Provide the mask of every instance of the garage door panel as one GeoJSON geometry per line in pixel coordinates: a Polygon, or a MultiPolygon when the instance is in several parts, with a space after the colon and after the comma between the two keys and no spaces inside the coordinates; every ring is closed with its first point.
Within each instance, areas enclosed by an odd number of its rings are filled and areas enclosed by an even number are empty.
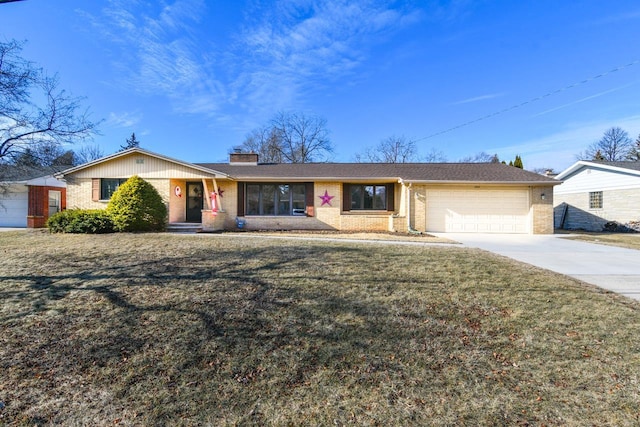
{"type": "Polygon", "coordinates": [[[529,198],[527,189],[502,189],[484,190],[427,190],[426,228],[428,231],[449,232],[455,232],[508,233],[527,233],[529,226],[529,198]]]}
{"type": "Polygon", "coordinates": [[[6,192],[0,200],[0,226],[5,227],[27,227],[27,218],[28,194],[26,186],[9,186],[6,192]]]}

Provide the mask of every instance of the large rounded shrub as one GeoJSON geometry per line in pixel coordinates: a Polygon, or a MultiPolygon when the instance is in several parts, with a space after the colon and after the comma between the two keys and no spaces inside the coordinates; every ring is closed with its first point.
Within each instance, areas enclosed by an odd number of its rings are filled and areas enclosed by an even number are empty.
{"type": "Polygon", "coordinates": [[[138,176],[132,176],[114,192],[107,207],[107,211],[111,217],[116,231],[130,232],[143,231],[161,231],[165,229],[166,223],[167,209],[161,197],[153,186],[138,176]]]}

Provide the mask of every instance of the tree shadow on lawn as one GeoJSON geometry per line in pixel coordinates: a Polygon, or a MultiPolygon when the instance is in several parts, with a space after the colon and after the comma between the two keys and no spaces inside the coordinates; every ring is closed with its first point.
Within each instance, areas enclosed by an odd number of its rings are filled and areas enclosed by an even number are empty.
{"type": "MultiPolygon", "coordinates": [[[[389,309],[381,301],[367,300],[364,293],[329,296],[319,287],[328,280],[341,280],[323,268],[308,269],[329,256],[334,262],[353,256],[360,257],[360,249],[314,247],[312,253],[271,248],[238,250],[216,261],[205,250],[185,256],[165,257],[151,262],[130,260],[79,272],[66,271],[63,266],[58,274],[3,276],[0,280],[17,285],[0,293],[0,298],[8,302],[21,301],[21,307],[0,320],[9,331],[2,364],[3,370],[12,368],[17,393],[22,382],[40,378],[30,397],[24,395],[23,409],[59,387],[58,378],[79,377],[95,386],[109,384],[120,399],[151,400],[150,393],[131,396],[130,389],[139,387],[166,390],[194,382],[199,388],[230,380],[238,386],[256,382],[260,376],[280,384],[277,393],[286,393],[288,387],[301,384],[315,371],[334,363],[343,363],[356,351],[362,352],[375,341],[391,342],[409,333],[396,330],[390,331],[384,324],[390,316],[389,309]]],[[[64,259],[49,261],[64,266],[64,259]]],[[[162,393],[156,393],[160,401],[168,397],[162,393]]]]}
{"type": "MultiPolygon", "coordinates": [[[[364,408],[378,406],[381,411],[397,412],[395,421],[407,422],[428,414],[420,400],[428,393],[431,400],[452,399],[473,406],[469,398],[479,391],[503,402],[500,407],[463,409],[483,415],[475,420],[506,422],[503,411],[508,410],[511,422],[561,419],[561,407],[513,403],[512,393],[516,385],[522,394],[546,385],[513,368],[513,358],[524,337],[512,338],[508,307],[488,304],[486,300],[464,301],[445,296],[452,284],[406,270],[402,254],[389,250],[378,256],[367,248],[316,245],[307,247],[279,246],[237,249],[220,254],[201,247],[183,255],[136,259],[119,254],[92,269],[65,268],[65,255],[54,256],[47,262],[60,265],[59,273],[48,275],[5,275],[0,281],[16,284],[0,292],[0,297],[17,308],[0,319],[6,344],[0,351],[0,368],[9,374],[4,384],[7,415],[17,417],[26,414],[60,423],[99,421],[130,411],[129,423],[159,424],[185,419],[195,423],[222,421],[263,424],[281,412],[289,416],[306,412],[316,421],[350,420],[339,408],[346,405],[361,415],[354,421],[373,422],[364,408]],[[93,397],[99,390],[109,396],[111,407],[93,397]],[[398,272],[379,272],[385,263],[400,265],[398,272]],[[345,265],[365,261],[361,270],[349,270],[345,265]],[[80,384],[84,389],[64,387],[64,383],[80,384]],[[38,406],[43,401],[52,401],[49,407],[38,406]]],[[[546,356],[549,363],[566,356],[563,351],[546,356]]],[[[92,265],[95,260],[78,257],[83,264],[92,265]]]]}

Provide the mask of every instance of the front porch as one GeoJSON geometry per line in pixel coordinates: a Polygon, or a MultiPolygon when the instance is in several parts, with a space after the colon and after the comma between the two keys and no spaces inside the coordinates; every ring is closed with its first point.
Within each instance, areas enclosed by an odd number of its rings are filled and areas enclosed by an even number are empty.
{"type": "Polygon", "coordinates": [[[175,233],[187,233],[210,232],[222,231],[225,230],[225,223],[227,215],[226,212],[214,212],[210,210],[203,210],[201,212],[201,222],[192,222],[178,221],[170,222],[167,226],[167,231],[175,233]]]}

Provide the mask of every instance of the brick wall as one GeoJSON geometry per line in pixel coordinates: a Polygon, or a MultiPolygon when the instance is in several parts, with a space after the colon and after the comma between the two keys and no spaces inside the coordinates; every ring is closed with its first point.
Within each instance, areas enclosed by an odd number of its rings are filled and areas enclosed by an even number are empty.
{"type": "Polygon", "coordinates": [[[411,220],[411,224],[414,230],[425,232],[426,230],[426,219],[427,197],[426,199],[427,186],[421,185],[415,185],[410,188],[411,206],[410,210],[411,220]]]}
{"type": "Polygon", "coordinates": [[[623,224],[632,221],[640,220],[640,189],[627,189],[623,190],[607,190],[603,191],[603,209],[589,209],[589,192],[565,194],[558,194],[555,196],[556,214],[556,226],[560,226],[559,222],[562,203],[567,203],[568,209],[565,218],[564,229],[582,229],[590,231],[602,231],[604,224],[610,221],[615,221],[623,224]]]}
{"type": "Polygon", "coordinates": [[[553,234],[554,230],[554,215],[553,202],[554,200],[553,189],[549,187],[532,187],[530,201],[531,199],[532,217],[532,230],[533,234],[553,234]]]}
{"type": "Polygon", "coordinates": [[[314,216],[319,222],[324,223],[327,228],[339,230],[343,229],[342,226],[341,212],[342,206],[342,186],[340,183],[330,182],[316,182],[314,185],[314,216]],[[328,195],[333,196],[329,204],[322,206],[322,201],[319,196],[324,195],[326,190],[328,195]]]}
{"type": "Polygon", "coordinates": [[[66,209],[66,189],[61,187],[39,186],[28,186],[28,203],[27,226],[29,228],[42,228],[46,226],[46,222],[50,216],[49,207],[49,191],[56,191],[61,193],[60,207],[61,211],[66,209]]]}
{"type": "Polygon", "coordinates": [[[352,213],[346,213],[341,215],[341,230],[366,231],[389,231],[390,227],[389,220],[391,213],[370,214],[352,213]]]}
{"type": "MultiPolygon", "coordinates": [[[[104,209],[108,206],[108,201],[92,201],[92,178],[83,178],[79,179],[67,178],[67,207],[70,209],[104,209]]],[[[148,182],[156,189],[166,204],[170,202],[170,196],[171,188],[169,179],[144,179],[148,182]]]]}

